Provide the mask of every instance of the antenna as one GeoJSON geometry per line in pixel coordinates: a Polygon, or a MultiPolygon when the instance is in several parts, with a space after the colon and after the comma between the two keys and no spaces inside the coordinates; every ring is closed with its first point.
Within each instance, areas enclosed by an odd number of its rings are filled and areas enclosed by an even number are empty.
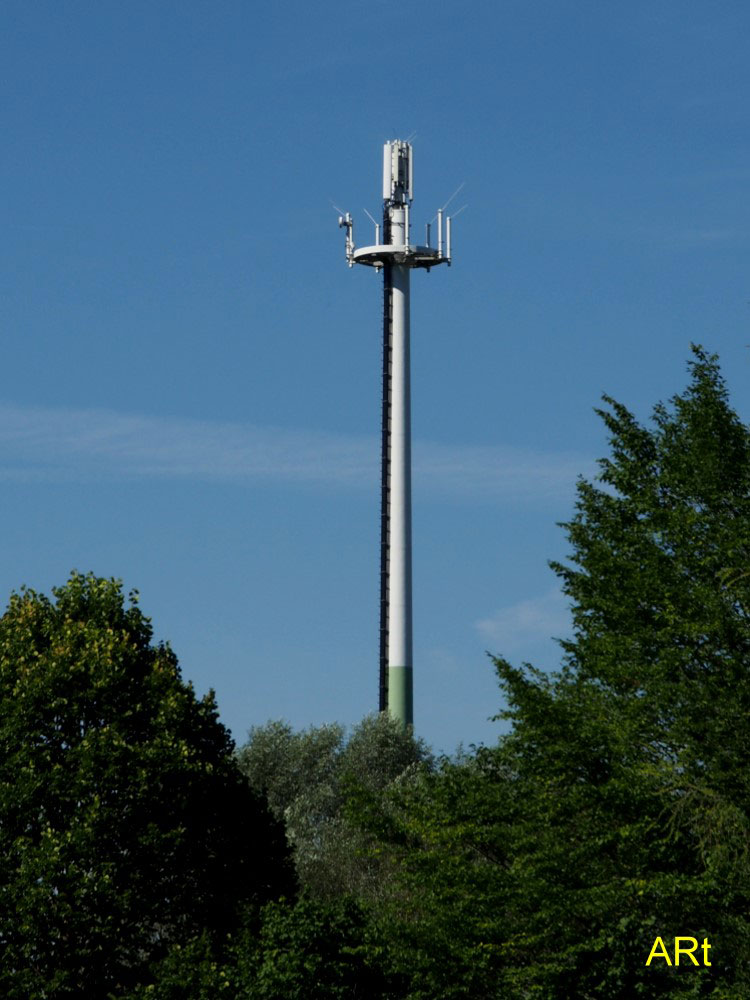
{"type": "Polygon", "coordinates": [[[349,266],[352,267],[354,262],[353,257],[354,248],[353,227],[353,221],[349,212],[339,216],[338,223],[340,228],[346,228],[346,256],[349,266]]]}
{"type": "Polygon", "coordinates": [[[430,223],[426,230],[426,246],[410,244],[410,211],[413,194],[413,155],[410,140],[393,140],[386,143],[383,150],[383,244],[380,243],[380,226],[365,208],[366,215],[375,223],[375,245],[358,248],[354,245],[352,216],[341,213],[338,224],[346,229],[346,257],[350,267],[356,263],[384,271],[383,327],[381,497],[380,631],[379,707],[406,726],[413,725],[412,582],[411,531],[410,271],[451,263],[451,217],[445,217],[445,253],[443,243],[444,209],[462,187],[463,183],[438,212],[438,248],[430,247],[430,223]]]}

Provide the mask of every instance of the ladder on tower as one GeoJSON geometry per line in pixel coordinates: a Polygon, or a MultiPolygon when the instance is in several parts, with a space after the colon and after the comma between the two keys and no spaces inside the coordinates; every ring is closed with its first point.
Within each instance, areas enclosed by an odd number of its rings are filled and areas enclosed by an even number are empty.
{"type": "Polygon", "coordinates": [[[379,711],[386,711],[388,707],[388,656],[389,634],[389,568],[390,522],[391,454],[392,346],[392,285],[390,264],[384,266],[383,335],[382,402],[381,490],[381,514],[380,537],[381,554],[380,567],[380,653],[379,676],[379,711]]]}

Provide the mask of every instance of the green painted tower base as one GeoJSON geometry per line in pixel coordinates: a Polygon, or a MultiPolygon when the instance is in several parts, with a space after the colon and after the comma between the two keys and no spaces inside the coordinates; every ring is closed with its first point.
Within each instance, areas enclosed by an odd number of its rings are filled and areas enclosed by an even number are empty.
{"type": "Polygon", "coordinates": [[[391,717],[401,722],[404,727],[413,725],[413,667],[388,666],[388,711],[391,717]]]}

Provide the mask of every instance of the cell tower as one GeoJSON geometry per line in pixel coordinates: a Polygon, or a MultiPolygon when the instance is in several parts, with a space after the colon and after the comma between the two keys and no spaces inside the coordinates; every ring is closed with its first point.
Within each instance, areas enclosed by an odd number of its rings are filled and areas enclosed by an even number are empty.
{"type": "Polygon", "coordinates": [[[414,268],[429,268],[444,263],[451,264],[451,217],[445,217],[445,246],[443,240],[443,209],[437,211],[437,248],[430,245],[430,223],[426,228],[426,245],[415,245],[410,242],[410,209],[413,192],[413,149],[408,141],[392,140],[384,145],[382,243],[380,224],[375,223],[375,245],[355,248],[352,216],[348,212],[339,218],[339,226],[346,229],[346,255],[349,266],[360,263],[384,272],[383,321],[381,510],[380,632],[379,707],[406,726],[413,723],[411,503],[410,360],[410,271],[414,268]]]}

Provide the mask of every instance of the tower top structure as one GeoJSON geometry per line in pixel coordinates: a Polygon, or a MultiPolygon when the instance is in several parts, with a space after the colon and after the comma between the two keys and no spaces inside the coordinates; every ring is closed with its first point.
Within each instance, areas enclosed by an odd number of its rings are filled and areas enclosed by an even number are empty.
{"type": "Polygon", "coordinates": [[[356,248],[354,240],[354,222],[349,212],[339,217],[339,227],[346,229],[346,257],[350,268],[355,264],[369,265],[379,270],[387,263],[397,263],[413,268],[429,268],[444,263],[451,264],[451,217],[445,216],[442,208],[437,210],[437,247],[431,246],[431,224],[427,224],[425,245],[410,244],[410,209],[413,196],[413,147],[408,141],[392,140],[385,143],[383,153],[383,197],[384,211],[381,243],[381,225],[375,222],[375,241],[373,245],[356,248]],[[394,219],[394,213],[402,213],[403,219],[394,219]],[[393,240],[393,235],[404,238],[398,243],[393,240]],[[393,222],[400,222],[394,232],[393,222]]]}

